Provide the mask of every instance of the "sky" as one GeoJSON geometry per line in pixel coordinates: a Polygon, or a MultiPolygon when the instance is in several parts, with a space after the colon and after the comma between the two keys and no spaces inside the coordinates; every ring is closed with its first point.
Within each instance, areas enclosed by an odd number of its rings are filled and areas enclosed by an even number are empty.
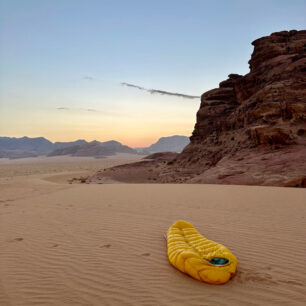
{"type": "Polygon", "coordinates": [[[247,74],[249,70],[248,61],[253,50],[252,41],[277,31],[294,29],[301,30],[306,28],[306,0],[230,0],[156,0],[152,1],[140,0],[0,0],[0,136],[20,137],[24,136],[35,137],[43,136],[52,141],[70,141],[80,139],[105,141],[114,139],[132,147],[148,146],[162,136],[179,135],[190,136],[193,130],[202,93],[215,87],[231,73],[247,74]],[[178,93],[192,97],[165,94],[163,92],[178,93]]]}

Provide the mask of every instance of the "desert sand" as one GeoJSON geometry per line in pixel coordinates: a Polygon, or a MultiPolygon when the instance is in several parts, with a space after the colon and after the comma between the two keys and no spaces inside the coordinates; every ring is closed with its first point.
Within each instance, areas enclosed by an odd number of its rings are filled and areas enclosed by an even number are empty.
{"type": "Polygon", "coordinates": [[[122,156],[107,159],[73,158],[69,157],[0,161],[0,305],[148,305],[305,305],[306,295],[306,276],[304,266],[306,251],[306,189],[270,187],[189,184],[70,184],[67,180],[77,175],[87,175],[103,168],[134,160],[141,157],[122,156]],[[225,285],[211,285],[199,282],[178,271],[169,264],[166,253],[166,244],[163,235],[171,224],[180,218],[193,223],[200,232],[208,238],[226,245],[239,259],[238,274],[225,285]]]}

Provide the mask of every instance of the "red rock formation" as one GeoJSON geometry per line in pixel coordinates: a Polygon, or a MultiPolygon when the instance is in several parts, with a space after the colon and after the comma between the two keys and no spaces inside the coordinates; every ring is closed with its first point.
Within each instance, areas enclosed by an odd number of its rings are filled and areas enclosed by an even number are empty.
{"type": "MultiPolygon", "coordinates": [[[[228,79],[220,83],[218,88],[210,90],[202,95],[200,108],[197,114],[197,121],[188,146],[170,163],[160,166],[159,173],[155,180],[159,182],[186,182],[209,183],[246,184],[288,186],[305,186],[306,177],[306,31],[294,31],[273,32],[270,36],[259,38],[253,42],[254,50],[249,62],[250,72],[244,76],[234,74],[230,74],[228,79]]],[[[134,173],[130,168],[131,177],[134,173]]]]}
{"type": "Polygon", "coordinates": [[[254,49],[250,62],[250,72],[244,76],[233,74],[229,75],[229,79],[220,83],[220,87],[204,93],[201,98],[201,105],[197,115],[197,122],[189,144],[178,158],[180,165],[199,168],[203,171],[215,165],[226,156],[232,156],[237,152],[247,149],[251,151],[255,148],[266,151],[274,151],[279,150],[288,145],[301,145],[298,150],[305,150],[306,110],[306,31],[283,31],[253,41],[254,49]]]}

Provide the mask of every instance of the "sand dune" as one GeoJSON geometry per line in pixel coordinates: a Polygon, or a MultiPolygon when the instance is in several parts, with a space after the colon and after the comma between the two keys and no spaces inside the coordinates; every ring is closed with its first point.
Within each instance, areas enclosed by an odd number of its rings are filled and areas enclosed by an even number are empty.
{"type": "MultiPolygon", "coordinates": [[[[1,171],[0,190],[0,305],[168,305],[303,305],[306,298],[306,278],[303,266],[306,250],[305,204],[306,192],[302,189],[215,185],[104,184],[100,185],[67,184],[64,178],[78,171],[91,171],[78,169],[72,158],[70,169],[63,168],[61,163],[53,163],[53,171],[41,165],[41,172],[18,176],[6,176],[1,171]],[[238,274],[227,284],[220,286],[209,285],[196,281],[176,270],[169,264],[166,254],[166,244],[162,236],[172,222],[179,219],[184,219],[191,222],[208,238],[224,244],[237,256],[239,261],[238,274]]],[[[99,166],[110,161],[101,160],[99,166]]]]}

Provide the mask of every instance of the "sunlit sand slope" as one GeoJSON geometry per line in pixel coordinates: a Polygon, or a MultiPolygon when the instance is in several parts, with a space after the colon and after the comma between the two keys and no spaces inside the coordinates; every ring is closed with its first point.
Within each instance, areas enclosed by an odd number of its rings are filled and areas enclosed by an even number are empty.
{"type": "MultiPolygon", "coordinates": [[[[35,193],[19,197],[10,193],[2,196],[0,204],[0,305],[202,305],[304,305],[306,298],[306,277],[304,266],[306,250],[306,220],[305,189],[203,185],[140,185],[126,184],[104,185],[64,184],[45,181],[38,183],[38,179],[27,178],[16,187],[16,194],[23,184],[35,186],[35,193]],[[225,285],[217,286],[206,284],[193,279],[172,267],[167,258],[166,244],[163,235],[174,221],[182,218],[193,223],[199,231],[209,239],[219,242],[229,247],[239,260],[237,275],[225,285]]],[[[15,183],[13,179],[1,187],[15,183]]]]}

